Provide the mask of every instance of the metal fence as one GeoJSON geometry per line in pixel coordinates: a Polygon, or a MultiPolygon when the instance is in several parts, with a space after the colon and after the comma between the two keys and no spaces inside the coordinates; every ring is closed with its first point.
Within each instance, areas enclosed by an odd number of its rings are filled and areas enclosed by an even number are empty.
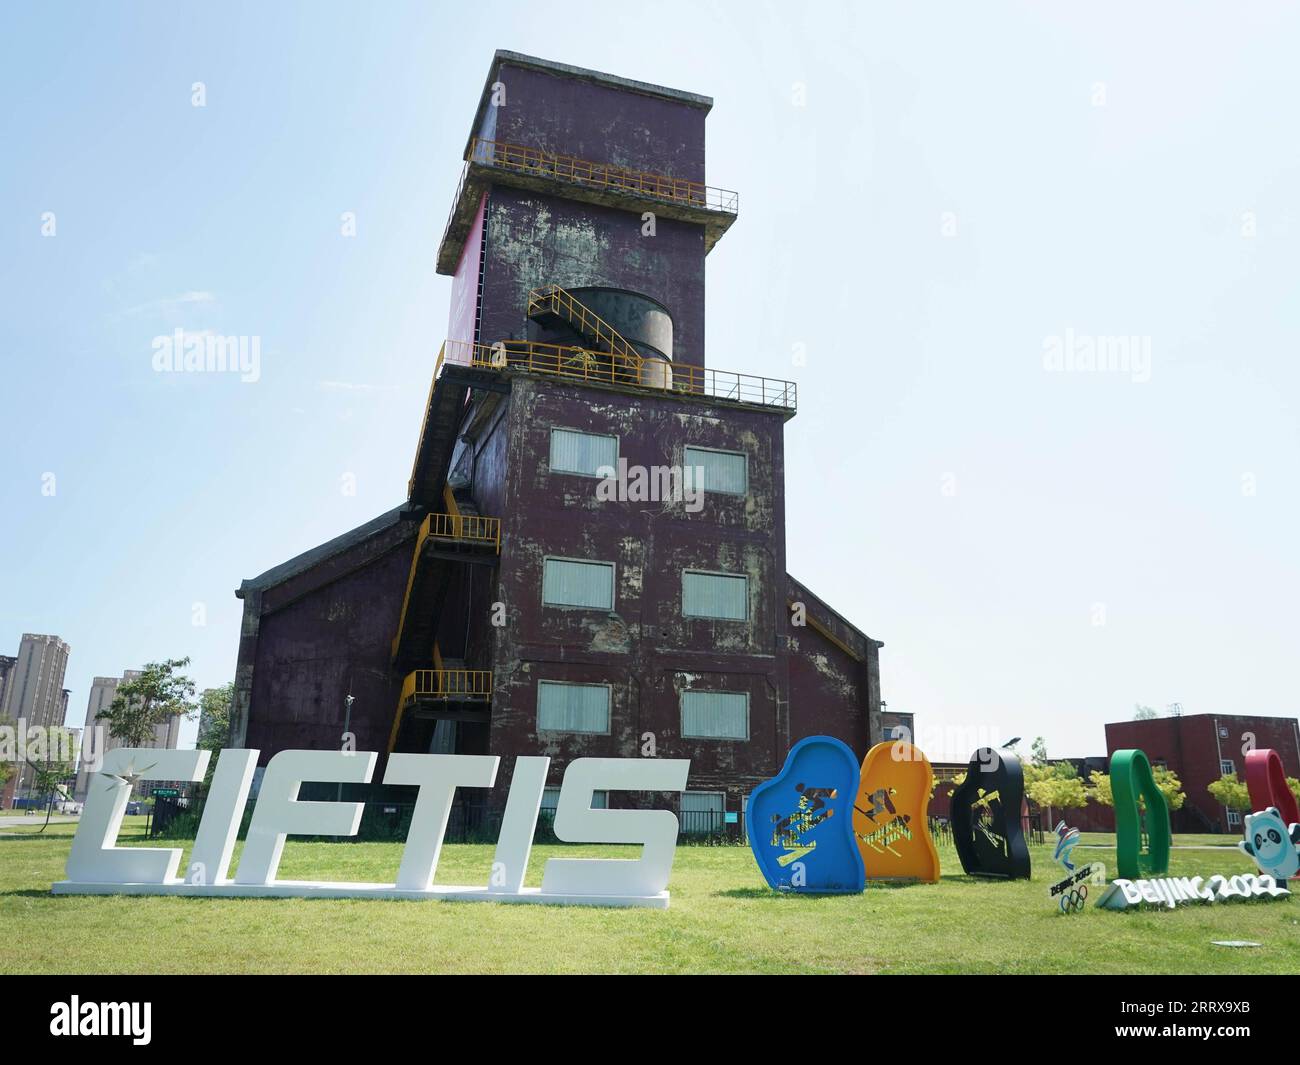
{"type": "Polygon", "coordinates": [[[190,811],[191,803],[187,796],[155,796],[152,816],[149,825],[149,834],[151,838],[166,834],[177,819],[190,811]]]}
{"type": "Polygon", "coordinates": [[[435,379],[445,365],[539,373],[589,383],[659,391],[793,411],[797,410],[797,384],[791,381],[649,358],[638,367],[607,353],[574,346],[512,339],[492,345],[449,339],[443,344],[435,369],[435,379]]]}
{"type": "Polygon", "coordinates": [[[738,213],[738,194],[734,191],[715,188],[696,181],[609,164],[527,146],[474,137],[467,158],[469,162],[537,176],[672,202],[691,207],[731,214],[738,213]]]}

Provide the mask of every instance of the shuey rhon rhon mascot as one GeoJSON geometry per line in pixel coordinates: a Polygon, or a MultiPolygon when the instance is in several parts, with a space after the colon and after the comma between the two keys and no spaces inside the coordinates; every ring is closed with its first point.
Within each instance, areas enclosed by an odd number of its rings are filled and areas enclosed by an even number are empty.
{"type": "Polygon", "coordinates": [[[1273,876],[1280,884],[1300,873],[1300,824],[1286,826],[1277,808],[1269,807],[1263,811],[1244,817],[1245,839],[1237,845],[1254,859],[1263,872],[1273,876]]]}

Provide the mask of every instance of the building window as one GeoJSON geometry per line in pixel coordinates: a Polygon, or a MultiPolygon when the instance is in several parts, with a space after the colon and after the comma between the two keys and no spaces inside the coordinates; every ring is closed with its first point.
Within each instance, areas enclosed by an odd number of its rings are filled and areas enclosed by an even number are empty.
{"type": "Polygon", "coordinates": [[[613,610],[614,564],[605,562],[592,562],[558,558],[545,558],[544,563],[542,598],[543,604],[613,610]]]}
{"type": "Polygon", "coordinates": [[[1239,812],[1234,810],[1228,810],[1227,815],[1227,822],[1230,827],[1238,827],[1241,823],[1241,817],[1239,812]]]}
{"type": "Polygon", "coordinates": [[[683,612],[684,616],[730,620],[748,620],[748,577],[741,575],[722,574],[688,570],[683,572],[683,612]]]}
{"type": "Polygon", "coordinates": [[[587,476],[603,476],[599,471],[604,467],[616,468],[618,456],[618,437],[555,428],[551,430],[549,466],[552,472],[572,473],[587,476]]]}
{"type": "Polygon", "coordinates": [[[1222,759],[1220,762],[1220,767],[1221,775],[1235,774],[1235,764],[1233,760],[1227,759],[1222,759]]]}
{"type": "MultiPolygon", "coordinates": [[[[546,787],[543,792],[541,807],[542,811],[548,811],[553,815],[558,806],[560,787],[546,787]]],[[[608,809],[608,791],[593,791],[591,809],[608,809]]]]}
{"type": "Polygon", "coordinates": [[[683,465],[687,467],[699,467],[703,469],[703,489],[707,492],[742,495],[747,494],[747,455],[742,453],[695,447],[685,447],[683,465]]]}
{"type": "Polygon", "coordinates": [[[679,823],[680,831],[683,835],[719,835],[723,833],[725,822],[725,792],[687,791],[681,794],[679,823]]]}
{"type": "Polygon", "coordinates": [[[749,740],[749,694],[740,692],[689,690],[681,693],[681,734],[683,738],[749,740]]]}
{"type": "Polygon", "coordinates": [[[610,730],[610,686],[602,684],[580,684],[545,681],[539,681],[537,699],[537,731],[608,734],[610,730]]]}

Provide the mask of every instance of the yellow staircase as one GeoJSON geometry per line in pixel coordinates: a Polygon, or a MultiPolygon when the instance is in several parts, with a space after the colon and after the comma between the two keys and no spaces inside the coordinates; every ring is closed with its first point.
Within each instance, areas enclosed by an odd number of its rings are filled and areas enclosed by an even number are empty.
{"type": "Polygon", "coordinates": [[[634,346],[592,310],[560,286],[552,285],[534,290],[529,294],[527,315],[535,320],[553,319],[563,322],[588,339],[597,350],[610,354],[615,363],[615,376],[639,380],[644,359],[634,346]]]}

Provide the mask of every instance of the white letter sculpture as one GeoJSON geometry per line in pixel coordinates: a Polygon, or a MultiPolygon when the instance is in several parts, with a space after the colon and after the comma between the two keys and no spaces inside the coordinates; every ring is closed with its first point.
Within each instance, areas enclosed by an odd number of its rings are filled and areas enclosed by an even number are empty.
{"type": "Polygon", "coordinates": [[[161,885],[177,882],[176,874],[181,856],[180,849],[124,848],[115,846],[135,780],[197,781],[203,779],[210,756],[209,751],[193,751],[117,748],[105,754],[100,772],[91,777],[84,809],[75,834],[67,864],[67,879],[94,884],[138,884],[161,885]]]}
{"type": "Polygon", "coordinates": [[[550,859],[545,866],[542,893],[655,897],[665,892],[674,856],[678,827],[677,817],[669,811],[639,810],[595,810],[590,807],[594,789],[683,792],[687,779],[689,760],[578,758],[567,766],[554,824],[556,835],[565,842],[644,843],[642,858],[635,860],[583,859],[550,859]]]}
{"type": "Polygon", "coordinates": [[[383,783],[419,788],[397,880],[392,884],[279,880],[276,875],[288,835],[356,835],[365,803],[298,800],[303,781],[370,784],[378,756],[371,751],[281,751],[267,765],[236,878],[228,878],[235,843],[260,751],[222,750],[184,880],[176,876],[181,850],[114,846],[135,779],[200,782],[207,768],[210,752],[120,748],[106,753],[102,771],[91,778],[86,807],[73,842],[65,880],[52,885],[55,894],[158,894],[216,897],[265,897],[437,899],[666,908],[669,903],[668,883],[679,829],[675,814],[661,810],[592,810],[594,790],[682,792],[687,782],[689,760],[581,758],[569,763],[561,787],[554,831],[564,841],[578,843],[640,843],[644,850],[637,860],[551,858],[546,864],[540,889],[523,885],[550,761],[544,757],[520,757],[516,762],[493,863],[484,886],[445,886],[432,883],[457,788],[492,788],[500,761],[495,756],[390,754],[383,783]]]}
{"type": "Polygon", "coordinates": [[[273,884],[288,834],[352,836],[357,832],[364,807],[363,803],[301,802],[296,798],[303,781],[369,783],[378,757],[374,752],[361,753],[340,751],[283,751],[273,757],[265,772],[236,880],[240,885],[268,885],[273,884]]]}

